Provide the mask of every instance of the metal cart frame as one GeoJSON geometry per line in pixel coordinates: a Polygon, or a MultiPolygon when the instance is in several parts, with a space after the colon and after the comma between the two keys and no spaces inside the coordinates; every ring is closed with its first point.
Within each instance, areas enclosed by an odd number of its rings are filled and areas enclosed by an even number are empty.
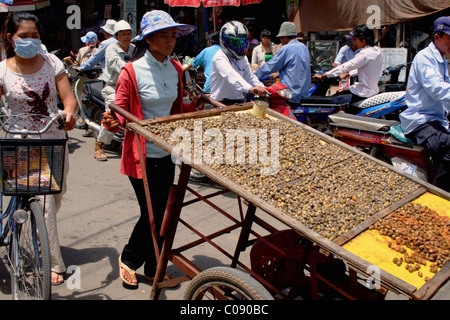
{"type": "MultiPolygon", "coordinates": [[[[412,299],[430,299],[450,277],[450,263],[446,264],[432,279],[419,289],[381,269],[380,274],[382,289],[378,291],[364,288],[358,283],[361,275],[370,279],[370,263],[341,247],[345,243],[369,227],[375,221],[385,216],[428,191],[450,201],[450,195],[442,190],[389,166],[388,168],[421,185],[420,189],[374,215],[334,241],[327,240],[292,217],[275,208],[233,182],[226,179],[206,166],[191,163],[190,159],[181,159],[181,170],[176,183],[172,186],[160,234],[165,239],[160,253],[155,240],[154,243],[158,264],[150,299],[158,299],[161,289],[174,284],[189,280],[202,271],[183,255],[183,251],[204,243],[208,243],[231,260],[230,266],[234,268],[239,266],[281,299],[291,299],[294,291],[285,293],[255,272],[249,267],[240,262],[240,253],[258,240],[273,249],[282,257],[286,257],[293,253],[275,245],[264,236],[253,230],[253,226],[258,225],[270,233],[280,231],[255,214],[257,209],[282,223],[288,228],[295,231],[311,243],[305,247],[305,253],[299,260],[302,267],[308,265],[310,275],[306,279],[311,290],[311,297],[318,300],[320,287],[324,285],[349,299],[378,299],[389,290],[405,295],[412,299]],[[203,234],[180,217],[183,207],[199,201],[204,202],[229,219],[233,223],[220,230],[208,235],[203,234]],[[348,281],[344,287],[317,273],[316,263],[325,262],[334,257],[341,259],[348,265],[348,281]],[[224,189],[207,195],[201,195],[188,186],[189,175],[192,168],[201,172],[224,187],[224,189]],[[210,199],[229,191],[233,192],[237,197],[240,219],[236,219],[213,203],[210,199]],[[240,229],[240,234],[234,253],[229,253],[215,243],[214,239],[235,229],[240,229]],[[177,248],[173,246],[179,222],[199,236],[199,240],[194,241],[177,248]],[[186,275],[177,279],[163,280],[169,260],[186,275]],[[184,202],[187,190],[197,199],[184,202]],[[248,206],[245,212],[242,206],[242,200],[247,202],[248,206]]],[[[143,125],[157,122],[172,121],[192,117],[201,117],[217,115],[225,111],[237,111],[251,109],[252,103],[239,106],[224,107],[150,120],[140,120],[113,104],[110,109],[120,114],[129,121],[127,129],[133,131],[137,139],[142,137],[155,143],[167,151],[171,152],[172,146],[157,136],[144,129],[143,125]]],[[[282,120],[291,122],[316,134],[320,138],[367,157],[367,155],[341,142],[271,110],[267,110],[269,115],[282,120]]],[[[143,171],[153,240],[156,235],[148,188],[148,181],[143,171]]],[[[305,283],[305,278],[299,277],[292,286],[292,290],[305,283]]],[[[141,165],[144,161],[140,144],[138,144],[141,165]]],[[[369,158],[384,166],[388,165],[376,159],[369,158]]]]}

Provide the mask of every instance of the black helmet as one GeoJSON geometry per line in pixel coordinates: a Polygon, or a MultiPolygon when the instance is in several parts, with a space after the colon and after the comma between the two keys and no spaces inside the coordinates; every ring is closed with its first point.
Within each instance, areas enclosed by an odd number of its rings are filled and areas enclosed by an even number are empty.
{"type": "Polygon", "coordinates": [[[230,21],[223,25],[220,31],[220,45],[222,49],[229,57],[239,60],[245,57],[249,46],[249,34],[248,30],[245,25],[240,22],[236,21],[230,21]]]}
{"type": "Polygon", "coordinates": [[[210,34],[208,38],[210,40],[211,44],[219,44],[219,32],[215,32],[211,34],[210,34]]]}

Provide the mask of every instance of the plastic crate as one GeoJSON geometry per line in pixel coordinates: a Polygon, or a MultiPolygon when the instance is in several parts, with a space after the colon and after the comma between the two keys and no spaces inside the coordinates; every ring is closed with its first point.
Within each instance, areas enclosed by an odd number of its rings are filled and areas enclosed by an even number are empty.
{"type": "Polygon", "coordinates": [[[60,192],[63,184],[65,152],[67,139],[0,139],[0,193],[7,196],[20,195],[34,195],[55,194],[60,192]]]}

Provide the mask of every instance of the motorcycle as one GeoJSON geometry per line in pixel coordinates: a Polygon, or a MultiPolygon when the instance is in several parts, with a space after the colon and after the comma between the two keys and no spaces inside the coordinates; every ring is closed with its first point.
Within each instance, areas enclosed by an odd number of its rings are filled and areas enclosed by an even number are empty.
{"type": "MultiPolygon", "coordinates": [[[[376,118],[381,118],[395,120],[399,121],[399,113],[406,109],[405,96],[406,93],[404,84],[399,84],[398,79],[400,71],[406,66],[402,64],[400,65],[392,66],[383,71],[383,75],[390,75],[389,83],[385,84],[379,94],[350,105],[351,95],[331,96],[326,96],[331,86],[330,78],[320,82],[313,82],[309,91],[309,97],[301,99],[300,103],[293,111],[298,121],[306,124],[326,134],[332,136],[333,132],[330,127],[329,123],[329,116],[339,111],[344,111],[348,113],[365,117],[376,118]]],[[[351,81],[349,76],[339,81],[339,91],[347,90],[350,85],[351,81]]]]}
{"type": "Polygon", "coordinates": [[[378,159],[390,164],[400,170],[428,182],[432,182],[435,172],[435,168],[432,160],[427,150],[423,146],[415,144],[409,139],[405,137],[401,129],[399,121],[393,120],[366,118],[362,116],[354,115],[343,112],[339,112],[329,116],[329,122],[334,134],[334,137],[347,144],[356,147],[360,150],[378,159]]]}
{"type": "MultiPolygon", "coordinates": [[[[276,82],[271,85],[264,88],[269,92],[265,100],[269,103],[269,107],[274,110],[281,113],[290,118],[306,124],[315,129],[331,136],[332,132],[328,125],[328,115],[329,115],[345,108],[349,103],[351,99],[351,95],[333,96],[311,96],[307,98],[303,98],[295,109],[285,102],[292,98],[292,94],[287,86],[279,82],[276,82]]],[[[261,81],[268,81],[264,77],[261,81]]]]}
{"type": "MultiPolygon", "coordinates": [[[[105,111],[105,104],[101,92],[103,88],[103,81],[92,76],[92,72],[97,72],[102,70],[100,69],[95,69],[87,71],[82,72],[87,76],[79,79],[75,87],[76,89],[76,97],[79,104],[82,116],[87,124],[87,127],[92,131],[95,138],[97,139],[100,131],[102,118],[105,111]]],[[[104,149],[112,151],[119,151],[122,147],[124,136],[123,129],[115,134],[110,144],[105,144],[104,149]]]]}

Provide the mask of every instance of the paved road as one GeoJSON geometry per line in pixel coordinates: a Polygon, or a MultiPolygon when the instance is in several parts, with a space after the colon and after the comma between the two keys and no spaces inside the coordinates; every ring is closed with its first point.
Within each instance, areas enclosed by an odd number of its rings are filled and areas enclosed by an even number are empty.
{"type": "MultiPolygon", "coordinates": [[[[82,137],[83,130],[76,129],[70,133],[70,170],[68,178],[69,190],[65,196],[58,218],[58,225],[63,255],[69,272],[65,283],[53,288],[52,300],[61,300],[79,299],[86,300],[148,300],[152,285],[141,278],[138,288],[132,290],[124,288],[119,277],[118,257],[129,236],[138,216],[137,202],[128,179],[119,173],[120,155],[108,153],[108,162],[99,162],[94,159],[94,139],[82,137]]],[[[183,217],[208,235],[224,223],[223,217],[212,210],[203,202],[183,208],[183,217]]],[[[229,259],[210,246],[206,244],[187,251],[185,255],[203,269],[210,267],[229,263],[229,259]]],[[[228,193],[216,198],[215,202],[225,210],[233,215],[238,216],[236,196],[228,193]]],[[[186,282],[174,289],[161,290],[160,300],[182,300],[188,283],[186,282]]],[[[0,299],[5,300],[10,299],[8,273],[3,266],[0,270],[0,299]]],[[[175,246],[197,238],[187,227],[179,226],[175,246]]],[[[232,232],[223,236],[220,241],[222,247],[232,252],[238,236],[237,232],[232,232]]],[[[210,185],[192,185],[193,189],[203,192],[209,192],[218,188],[210,185]]],[[[450,299],[449,284],[435,297],[439,299],[450,299]]],[[[177,268],[169,264],[168,271],[176,276],[183,275],[177,268]]],[[[406,297],[388,293],[387,299],[404,299],[406,297]]],[[[243,261],[247,260],[248,252],[243,252],[243,261]]]]}

